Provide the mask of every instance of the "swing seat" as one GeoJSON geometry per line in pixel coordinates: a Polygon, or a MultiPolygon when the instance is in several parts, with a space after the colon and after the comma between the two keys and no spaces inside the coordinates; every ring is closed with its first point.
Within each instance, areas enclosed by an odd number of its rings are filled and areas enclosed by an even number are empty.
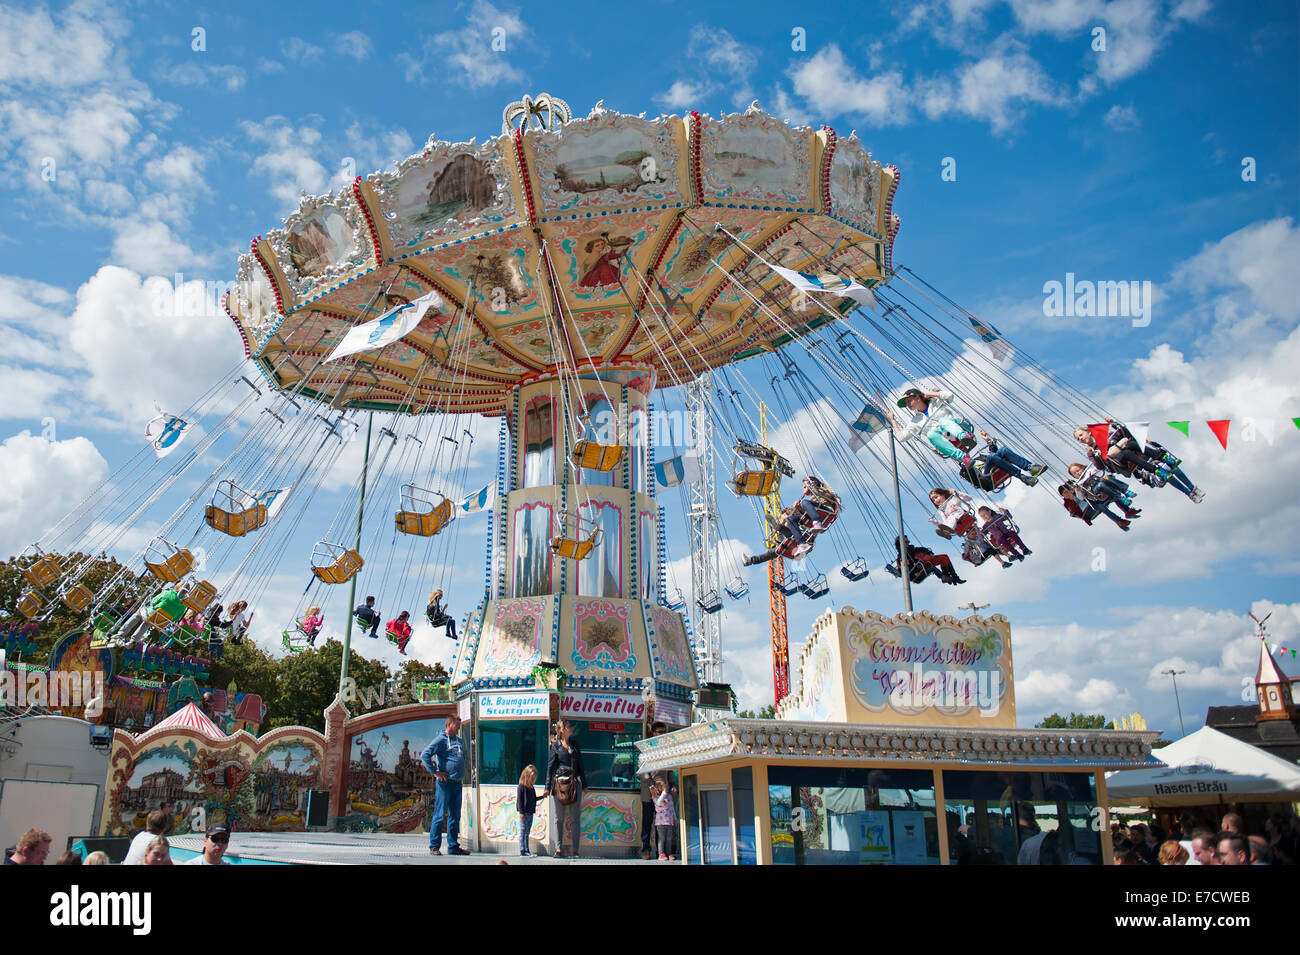
{"type": "Polygon", "coordinates": [[[309,638],[303,627],[303,621],[299,618],[294,629],[282,631],[282,640],[284,648],[291,653],[300,653],[310,648],[309,638]]]}
{"type": "Polygon", "coordinates": [[[686,608],[686,599],[680,588],[677,588],[667,594],[664,600],[665,606],[674,611],[680,612],[686,608]]]}
{"type": "Polygon", "coordinates": [[[236,537],[240,537],[263,526],[268,521],[268,510],[266,504],[259,504],[255,496],[237,487],[229,479],[219,483],[211,502],[205,509],[205,520],[208,525],[221,532],[236,537]]]}
{"type": "Polygon", "coordinates": [[[399,509],[395,516],[397,531],[407,534],[426,537],[435,535],[455,518],[454,504],[448,499],[440,494],[423,489],[413,484],[403,485],[400,496],[399,509]],[[440,498],[438,504],[434,503],[434,497],[440,498]]]}
{"type": "Polygon", "coordinates": [[[388,641],[396,647],[400,644],[401,639],[400,635],[390,630],[386,630],[386,637],[388,641]]]}
{"type": "Polygon", "coordinates": [[[205,522],[214,529],[233,537],[240,537],[263,526],[267,521],[267,509],[265,505],[258,505],[242,511],[232,512],[224,510],[210,504],[205,510],[205,522]]]}
{"type": "Polygon", "coordinates": [[[43,599],[34,591],[30,590],[22,594],[16,604],[16,609],[25,616],[30,619],[35,617],[40,611],[43,605],[43,599]]]}
{"type": "Polygon", "coordinates": [[[743,439],[737,439],[734,452],[739,456],[749,457],[760,462],[765,470],[774,470],[788,477],[793,477],[795,473],[793,467],[786,458],[770,447],[743,439]]]}
{"type": "Polygon", "coordinates": [[[822,597],[828,592],[829,588],[828,582],[825,574],[818,574],[799,587],[799,591],[811,599],[816,599],[822,597]]]}
{"type": "Polygon", "coordinates": [[[69,609],[78,614],[87,609],[93,601],[94,595],[86,586],[80,583],[73,583],[66,587],[60,597],[62,603],[69,609]]]}
{"type": "Polygon", "coordinates": [[[622,445],[607,445],[588,440],[581,440],[574,445],[572,456],[572,462],[576,467],[604,472],[612,470],[622,459],[624,450],[622,445]]]}
{"type": "Polygon", "coordinates": [[[850,581],[859,581],[865,578],[869,575],[869,569],[865,558],[860,557],[844,565],[840,570],[841,574],[850,581]]]}
{"type": "Polygon", "coordinates": [[[745,598],[749,593],[749,587],[742,577],[738,576],[725,586],[724,590],[728,597],[734,600],[739,600],[745,598]]]}
{"type": "Polygon", "coordinates": [[[356,550],[343,548],[339,545],[332,544],[326,541],[321,541],[317,545],[312,558],[312,572],[317,579],[327,584],[341,584],[350,581],[364,564],[364,560],[356,550]]]}
{"type": "Polygon", "coordinates": [[[185,548],[180,548],[157,536],[147,546],[144,559],[147,569],[156,577],[166,582],[176,583],[183,579],[194,568],[195,560],[191,551],[185,548]]]}
{"type": "Polygon", "coordinates": [[[593,550],[596,542],[596,534],[585,540],[560,537],[552,538],[551,545],[552,550],[558,557],[580,560],[589,557],[593,550]]]}
{"type": "Polygon", "coordinates": [[[197,613],[203,613],[216,597],[218,592],[214,584],[206,580],[200,580],[191,583],[181,594],[182,601],[187,608],[197,613]]]}
{"type": "Polygon", "coordinates": [[[800,591],[802,584],[799,571],[791,571],[786,576],[783,583],[777,585],[781,592],[786,596],[791,596],[800,591]]]}
{"type": "Polygon", "coordinates": [[[716,591],[710,589],[697,600],[697,604],[704,613],[709,614],[713,614],[721,610],[723,605],[721,600],[716,591]]]}
{"type": "Polygon", "coordinates": [[[159,608],[150,614],[146,622],[152,627],[161,631],[166,629],[174,624],[179,618],[171,614],[164,608],[159,608]]]}
{"type": "Polygon", "coordinates": [[[35,588],[44,587],[58,579],[63,572],[60,564],[54,558],[42,555],[31,565],[21,570],[22,576],[35,588]]]}
{"type": "Polygon", "coordinates": [[[739,496],[766,496],[772,493],[777,485],[779,477],[778,472],[774,469],[763,469],[759,470],[743,470],[734,475],[730,483],[735,493],[739,496]]]}

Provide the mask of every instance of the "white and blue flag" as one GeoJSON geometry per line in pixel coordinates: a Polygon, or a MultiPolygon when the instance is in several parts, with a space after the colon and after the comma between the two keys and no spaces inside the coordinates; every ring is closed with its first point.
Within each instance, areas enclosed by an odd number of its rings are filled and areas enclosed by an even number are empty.
{"type": "Polygon", "coordinates": [[[850,445],[855,452],[861,450],[874,434],[882,432],[888,428],[888,423],[884,414],[873,405],[867,404],[858,417],[851,425],[851,432],[848,439],[850,445]]]}
{"type": "Polygon", "coordinates": [[[159,409],[160,413],[148,422],[145,429],[145,436],[150,442],[158,458],[163,458],[178,446],[190,424],[180,417],[163,412],[159,409]]]}
{"type": "Polygon", "coordinates": [[[654,467],[657,483],[663,487],[674,487],[683,484],[691,484],[697,482],[701,476],[699,457],[692,455],[679,455],[672,458],[655,463],[654,467]]]}
{"type": "Polygon", "coordinates": [[[493,485],[488,485],[470,494],[461,501],[459,507],[465,513],[473,513],[485,509],[494,496],[493,485]]]}
{"type": "Polygon", "coordinates": [[[268,519],[273,518],[286,501],[292,486],[288,487],[269,490],[256,495],[256,504],[266,506],[268,519]]]}
{"type": "Polygon", "coordinates": [[[430,308],[439,309],[443,308],[443,300],[435,290],[425,295],[389,310],[374,320],[356,326],[347,332],[326,361],[332,361],[361,351],[379,349],[406,336],[418,325],[430,308]]]}
{"type": "Polygon", "coordinates": [[[860,306],[872,309],[878,307],[875,297],[870,289],[855,280],[828,273],[817,275],[771,265],[772,270],[804,293],[827,293],[852,299],[860,306]]]}

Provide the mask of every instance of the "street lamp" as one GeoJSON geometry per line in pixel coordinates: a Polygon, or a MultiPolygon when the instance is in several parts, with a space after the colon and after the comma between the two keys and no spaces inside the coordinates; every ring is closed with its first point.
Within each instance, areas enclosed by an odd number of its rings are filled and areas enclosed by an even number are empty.
{"type": "Polygon", "coordinates": [[[1186,673],[1184,670],[1179,670],[1170,669],[1162,671],[1162,675],[1170,675],[1173,681],[1173,685],[1174,689],[1180,725],[1180,737],[1186,735],[1183,720],[1177,687],[1176,676],[1186,673]]]}

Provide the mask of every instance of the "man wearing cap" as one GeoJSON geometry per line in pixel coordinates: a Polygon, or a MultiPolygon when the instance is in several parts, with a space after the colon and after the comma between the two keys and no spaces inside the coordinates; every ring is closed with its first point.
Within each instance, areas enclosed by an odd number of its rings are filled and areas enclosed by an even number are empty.
{"type": "Polygon", "coordinates": [[[228,827],[221,825],[211,825],[206,832],[202,854],[184,863],[186,865],[232,865],[224,856],[229,843],[230,833],[228,827]]]}
{"type": "Polygon", "coordinates": [[[430,828],[430,854],[440,855],[442,832],[445,823],[447,833],[449,855],[470,855],[459,845],[459,832],[464,776],[467,752],[464,740],[459,735],[461,720],[458,714],[452,713],[446,718],[445,729],[425,748],[420,757],[421,762],[436,780],[434,813],[430,828]]]}
{"type": "Polygon", "coordinates": [[[969,439],[973,447],[974,429],[971,423],[960,416],[952,406],[954,395],[946,390],[925,391],[915,388],[908,388],[897,402],[898,407],[911,413],[903,424],[891,409],[885,409],[898,440],[904,441],[923,434],[938,453],[967,465],[971,463],[970,456],[955,442],[969,439]]]}

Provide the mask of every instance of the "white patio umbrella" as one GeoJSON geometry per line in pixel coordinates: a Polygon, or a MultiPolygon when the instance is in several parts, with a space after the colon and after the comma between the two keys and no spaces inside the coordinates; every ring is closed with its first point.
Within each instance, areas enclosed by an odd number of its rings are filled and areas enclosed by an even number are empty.
{"type": "Polygon", "coordinates": [[[1163,766],[1107,773],[1107,790],[1110,804],[1140,803],[1151,807],[1208,804],[1218,802],[1300,801],[1300,767],[1272,754],[1207,726],[1153,753],[1163,766]]]}

